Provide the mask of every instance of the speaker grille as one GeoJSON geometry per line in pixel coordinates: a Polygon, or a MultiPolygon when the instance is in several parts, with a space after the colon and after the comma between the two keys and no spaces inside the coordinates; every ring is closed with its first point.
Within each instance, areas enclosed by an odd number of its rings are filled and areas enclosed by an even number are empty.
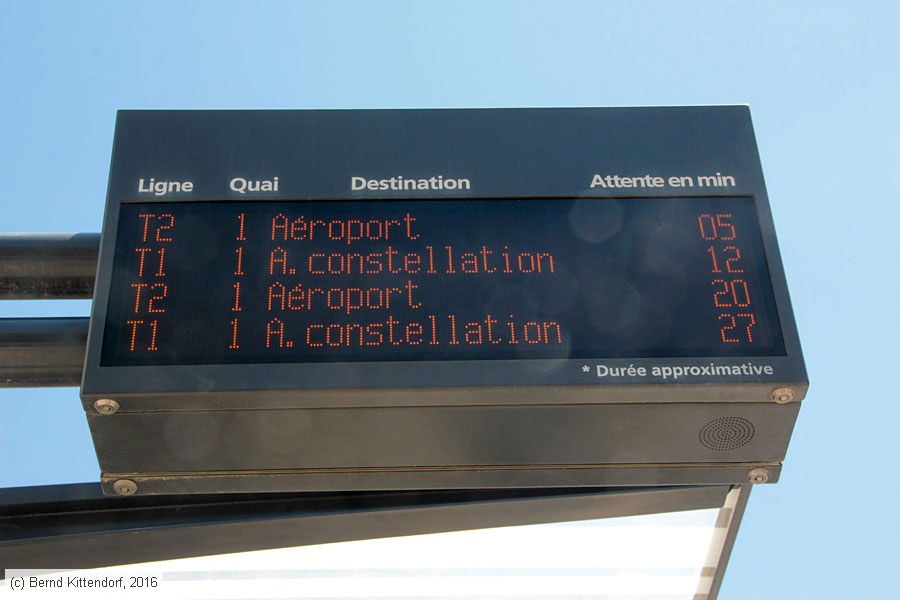
{"type": "Polygon", "coordinates": [[[741,417],[728,416],[715,419],[703,426],[699,433],[699,440],[702,445],[709,449],[717,451],[728,451],[737,449],[749,443],[754,438],[755,428],[750,421],[741,417]]]}

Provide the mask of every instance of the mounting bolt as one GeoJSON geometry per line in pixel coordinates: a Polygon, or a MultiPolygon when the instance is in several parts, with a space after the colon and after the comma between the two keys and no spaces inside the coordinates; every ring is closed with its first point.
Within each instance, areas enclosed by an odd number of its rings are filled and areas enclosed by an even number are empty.
{"type": "Polygon", "coordinates": [[[785,387],[786,388],[778,388],[772,391],[770,396],[773,401],[779,404],[784,404],[789,402],[793,400],[795,394],[793,389],[785,387]]]}
{"type": "Polygon", "coordinates": [[[757,484],[762,484],[767,482],[769,478],[769,473],[767,469],[761,468],[751,470],[748,474],[748,479],[750,483],[757,484]]]}
{"type": "Polygon", "coordinates": [[[100,414],[105,415],[111,415],[116,413],[120,408],[119,403],[111,399],[98,399],[93,404],[94,409],[100,414]]]}
{"type": "Polygon", "coordinates": [[[113,488],[115,492],[121,495],[126,496],[134,494],[137,490],[137,485],[133,480],[122,479],[117,481],[113,484],[113,488]]]}

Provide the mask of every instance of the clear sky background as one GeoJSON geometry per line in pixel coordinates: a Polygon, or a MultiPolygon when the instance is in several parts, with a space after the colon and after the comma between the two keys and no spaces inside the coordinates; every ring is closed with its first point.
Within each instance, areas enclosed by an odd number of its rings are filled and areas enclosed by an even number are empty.
{"type": "MultiPolygon", "coordinates": [[[[721,598],[894,598],[898,592],[898,447],[897,368],[900,201],[900,11],[896,2],[262,2],[1,2],[0,7],[0,232],[88,232],[100,230],[116,110],[124,108],[383,108],[609,106],[750,104],[811,383],[779,484],[755,487],[724,582],[721,598]]],[[[98,480],[98,469],[76,389],[0,390],[0,487],[98,480]]],[[[0,302],[0,316],[87,315],[89,302],[0,302]]]]}

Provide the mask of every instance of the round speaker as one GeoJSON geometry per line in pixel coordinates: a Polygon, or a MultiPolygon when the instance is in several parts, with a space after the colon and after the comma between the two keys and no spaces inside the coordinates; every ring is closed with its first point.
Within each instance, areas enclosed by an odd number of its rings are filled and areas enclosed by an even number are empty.
{"type": "Polygon", "coordinates": [[[746,445],[754,438],[755,429],[751,421],[741,417],[728,416],[714,419],[702,427],[699,433],[699,441],[706,448],[717,451],[731,451],[746,445]]]}

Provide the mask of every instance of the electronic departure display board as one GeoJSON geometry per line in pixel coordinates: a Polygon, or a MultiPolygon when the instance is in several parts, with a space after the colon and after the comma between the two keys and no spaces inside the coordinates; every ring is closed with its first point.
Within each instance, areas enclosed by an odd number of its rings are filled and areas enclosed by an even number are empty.
{"type": "Polygon", "coordinates": [[[178,491],[692,483],[743,481],[755,467],[775,479],[807,381],[748,115],[743,106],[663,109],[428,110],[422,111],[124,111],[119,114],[82,394],[108,490],[122,480],[146,493],[178,491]]]}
{"type": "Polygon", "coordinates": [[[126,204],[122,207],[101,366],[366,361],[608,358],[612,357],[783,356],[784,346],[752,197],[712,198],[357,201],[126,204]]]}

